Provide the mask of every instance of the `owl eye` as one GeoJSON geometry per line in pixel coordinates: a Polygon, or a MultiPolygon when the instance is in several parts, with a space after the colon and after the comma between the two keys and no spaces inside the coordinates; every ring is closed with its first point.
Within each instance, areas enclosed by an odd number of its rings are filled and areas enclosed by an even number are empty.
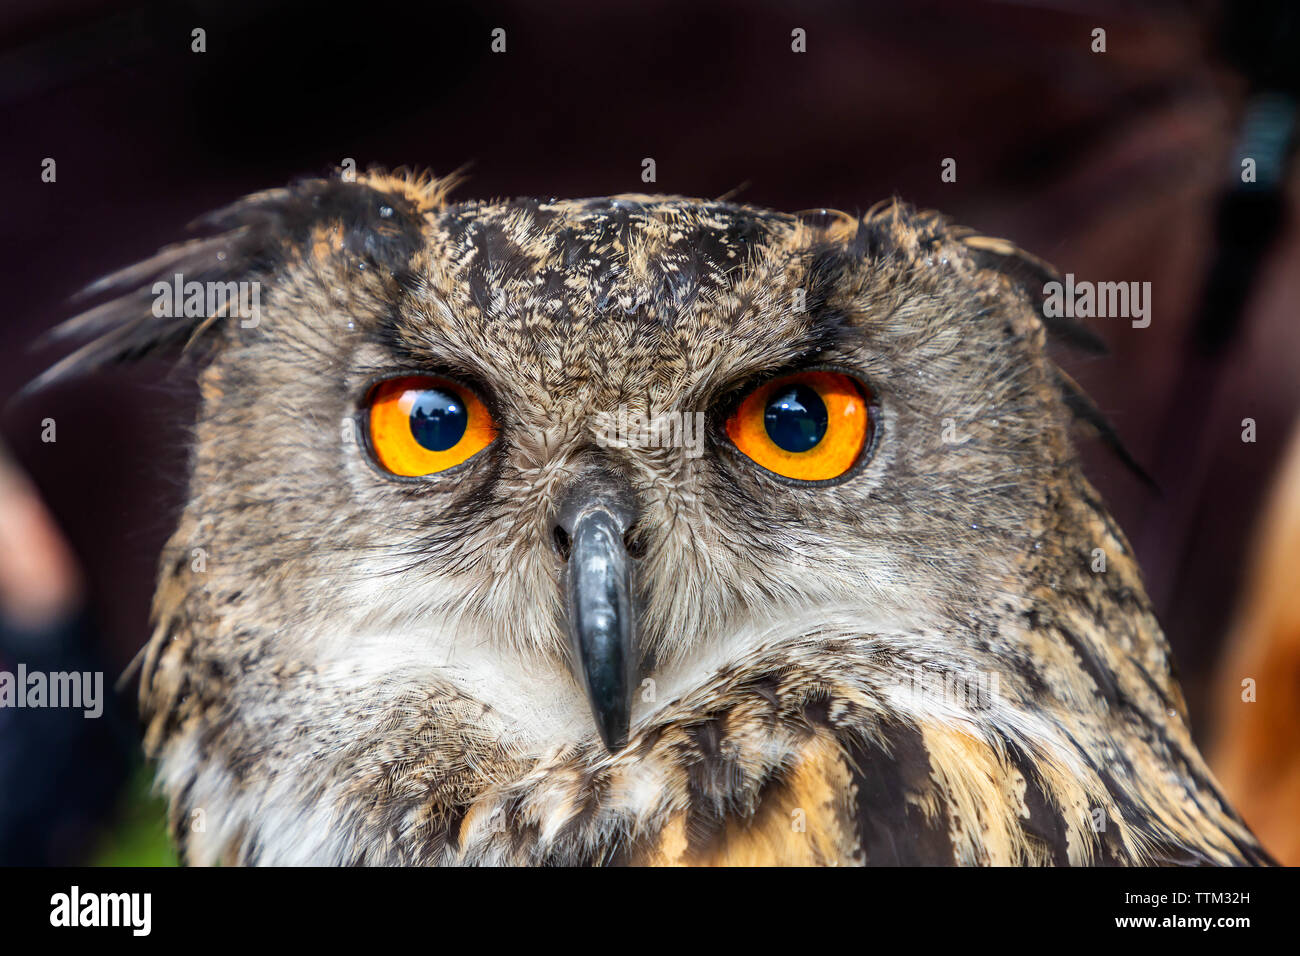
{"type": "Polygon", "coordinates": [[[368,417],[369,443],[378,462],[388,471],[399,476],[423,476],[447,470],[465,461],[488,445],[496,435],[495,426],[485,406],[470,390],[446,379],[418,376],[408,376],[379,382],[370,392],[368,417]]]}
{"type": "Polygon", "coordinates": [[[828,371],[814,371],[785,376],[763,384],[748,394],[726,422],[726,433],[738,449],[762,467],[782,477],[806,481],[821,481],[836,478],[846,473],[859,460],[871,429],[872,409],[866,388],[847,375],[828,371]]]}

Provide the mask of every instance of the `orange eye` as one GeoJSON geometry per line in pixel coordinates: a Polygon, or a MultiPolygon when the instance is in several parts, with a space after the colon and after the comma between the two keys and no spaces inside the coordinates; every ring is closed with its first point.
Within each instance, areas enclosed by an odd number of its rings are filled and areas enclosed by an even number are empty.
{"type": "Polygon", "coordinates": [[[462,386],[444,379],[419,376],[392,379],[379,383],[371,393],[368,423],[371,448],[380,464],[393,474],[403,476],[422,476],[444,471],[465,461],[488,445],[496,435],[495,426],[486,408],[474,394],[462,386]]]}
{"type": "Polygon", "coordinates": [[[845,473],[858,461],[867,440],[872,414],[864,389],[847,375],[826,371],[798,373],[768,382],[749,393],[726,423],[726,432],[736,447],[762,467],[784,477],[807,481],[831,480],[845,473]]]}

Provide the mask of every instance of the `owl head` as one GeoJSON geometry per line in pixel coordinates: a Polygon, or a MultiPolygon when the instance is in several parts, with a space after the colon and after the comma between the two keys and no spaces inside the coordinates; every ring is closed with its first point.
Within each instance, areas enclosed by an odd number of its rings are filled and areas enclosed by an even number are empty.
{"type": "MultiPolygon", "coordinates": [[[[1016,248],[890,201],[856,217],[825,210],[790,215],[727,202],[638,195],[594,199],[449,202],[446,181],[376,172],[355,181],[312,180],[250,197],[206,219],[213,236],[171,247],[93,288],[136,288],[69,323],[63,333],[95,336],[45,378],[180,346],[198,357],[201,406],[193,438],[189,500],[164,556],[142,687],[150,749],[163,758],[163,782],[179,806],[222,806],[211,847],[252,840],[249,819],[260,813],[261,841],[292,812],[322,823],[316,846],[344,859],[341,818],[375,820],[371,847],[456,815],[486,791],[518,789],[560,758],[619,775],[606,803],[651,801],[650,751],[727,689],[760,707],[801,667],[813,700],[845,673],[888,711],[888,688],[916,667],[1002,673],[1005,734],[1025,731],[1017,709],[1042,698],[1098,716],[1134,660],[1168,696],[1148,706],[1182,708],[1150,612],[1113,615],[1128,647],[1079,655],[1077,645],[1032,622],[1112,614],[1118,592],[1141,593],[1124,541],[1081,477],[1068,434],[1074,421],[1110,434],[1090,403],[1045,353],[1049,334],[1091,348],[1096,339],[1037,308],[1049,268],[1016,248]],[[1102,583],[1088,578],[1088,557],[1109,548],[1116,571],[1102,583]]],[[[754,781],[786,759],[776,742],[750,755],[736,737],[737,758],[754,781]]]]}

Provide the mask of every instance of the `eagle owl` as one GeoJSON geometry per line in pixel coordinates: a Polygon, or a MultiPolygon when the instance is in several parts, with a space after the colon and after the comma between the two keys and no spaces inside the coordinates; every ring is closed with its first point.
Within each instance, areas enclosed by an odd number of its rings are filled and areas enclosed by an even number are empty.
{"type": "Polygon", "coordinates": [[[1184,703],[1129,544],[1082,473],[1068,435],[1074,422],[1105,431],[1104,418],[1045,352],[1050,337],[1096,345],[1088,330],[1042,314],[1049,267],[1011,245],[891,201],[856,217],[826,209],[791,215],[734,203],[653,196],[451,203],[446,179],[379,172],[257,193],[207,218],[209,233],[91,286],[119,294],[62,328],[91,340],[47,373],[45,380],[179,345],[196,354],[201,402],[191,453],[188,501],[163,555],[139,690],[146,735],[182,857],[194,864],[1227,864],[1268,862],[1254,838],[1225,801],[1190,736],[1184,703]],[[252,283],[258,308],[240,313],[235,295],[170,314],[157,300],[194,282],[208,291],[252,283]]]}

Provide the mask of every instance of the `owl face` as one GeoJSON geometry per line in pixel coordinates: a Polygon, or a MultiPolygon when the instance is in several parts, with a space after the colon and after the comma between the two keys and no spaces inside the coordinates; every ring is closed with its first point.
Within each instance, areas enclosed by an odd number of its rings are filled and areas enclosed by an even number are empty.
{"type": "MultiPolygon", "coordinates": [[[[1017,567],[1033,554],[1048,502],[1040,481],[1062,462],[1064,420],[1042,352],[1042,326],[1000,273],[978,266],[970,249],[898,210],[867,228],[839,214],[784,215],[731,204],[641,197],[454,205],[423,218],[401,269],[385,268],[364,254],[375,236],[319,223],[276,274],[255,328],[230,323],[203,378],[204,413],[198,425],[190,544],[208,554],[204,583],[224,632],[260,632],[277,620],[276,658],[305,661],[385,694],[425,693],[433,677],[490,708],[499,734],[526,750],[597,741],[620,751],[637,721],[721,668],[776,640],[816,640],[820,628],[843,617],[901,628],[909,621],[966,620],[973,601],[1017,603],[1017,567]]],[[[370,196],[381,228],[392,221],[394,200],[370,196]]]]}
{"type": "Polygon", "coordinates": [[[970,863],[1260,861],[1258,846],[1218,794],[1190,737],[1167,651],[1127,543],[1076,465],[1066,427],[1080,418],[1107,438],[1105,420],[1044,353],[1048,332],[1088,347],[1094,339],[1035,307],[1050,269],[1012,246],[891,203],[854,218],[826,210],[794,216],[720,202],[654,197],[447,204],[443,182],[373,174],[358,182],[312,181],[254,196],[208,218],[217,235],[172,247],[95,289],[149,282],[253,283],[249,316],[219,306],[159,319],[147,285],[73,319],[64,332],[98,335],[45,378],[180,345],[202,355],[189,499],[163,558],[140,686],[146,750],[157,759],[180,850],[190,862],[299,863],[905,862],[970,863]]]}

